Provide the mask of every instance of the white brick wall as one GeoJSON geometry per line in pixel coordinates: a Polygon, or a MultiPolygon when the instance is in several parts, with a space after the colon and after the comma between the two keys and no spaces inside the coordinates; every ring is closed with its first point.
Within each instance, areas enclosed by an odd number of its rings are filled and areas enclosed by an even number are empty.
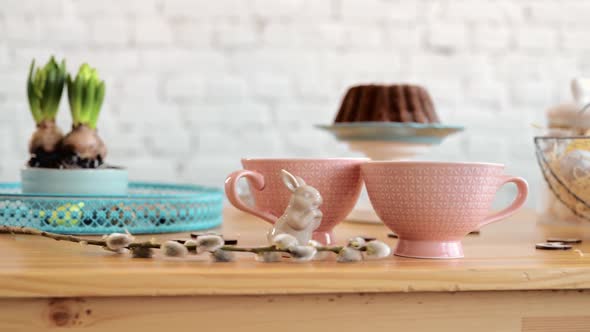
{"type": "MultiPolygon", "coordinates": [[[[418,82],[430,88],[444,122],[465,125],[468,131],[451,138],[424,158],[450,160],[475,160],[507,163],[509,171],[527,177],[533,185],[531,207],[535,203],[540,176],[534,160],[531,123],[543,121],[544,108],[569,98],[568,79],[590,71],[590,2],[582,0],[254,0],[119,0],[99,1],[74,0],[0,0],[0,181],[18,181],[18,168],[26,159],[26,142],[33,128],[25,99],[24,82],[31,57],[42,63],[52,54],[66,58],[72,72],[85,60],[96,66],[107,81],[107,99],[101,119],[101,132],[110,147],[112,162],[129,166],[133,178],[192,182],[220,186],[226,174],[238,167],[241,156],[354,156],[342,145],[312,125],[331,122],[346,86],[361,82],[418,82]]],[[[70,119],[64,98],[59,121],[65,129],[70,119]]]]}

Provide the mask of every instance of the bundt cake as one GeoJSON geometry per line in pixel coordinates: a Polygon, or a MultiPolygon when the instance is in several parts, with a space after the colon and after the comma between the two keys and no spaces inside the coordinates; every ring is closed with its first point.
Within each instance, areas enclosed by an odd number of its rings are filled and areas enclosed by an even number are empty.
{"type": "Polygon", "coordinates": [[[344,97],[340,108],[335,120],[336,123],[347,122],[367,122],[371,121],[386,122],[407,122],[430,123],[438,123],[439,119],[436,113],[431,99],[425,88],[417,85],[399,84],[393,85],[363,85],[355,86],[349,89],[344,97]]]}

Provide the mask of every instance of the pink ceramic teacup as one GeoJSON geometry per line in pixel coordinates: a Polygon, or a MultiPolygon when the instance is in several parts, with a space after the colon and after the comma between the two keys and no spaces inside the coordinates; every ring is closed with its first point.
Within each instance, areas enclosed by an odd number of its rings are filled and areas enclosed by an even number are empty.
{"type": "Polygon", "coordinates": [[[485,225],[502,219],[514,213],[525,203],[528,192],[527,182],[523,178],[504,175],[504,165],[487,163],[416,162],[370,162],[362,165],[362,173],[372,205],[382,221],[400,237],[394,253],[399,256],[422,258],[463,258],[462,238],[470,232],[476,230],[485,225]],[[497,191],[503,185],[509,182],[515,183],[518,189],[517,197],[510,206],[499,212],[490,215],[489,211],[497,191]]]}
{"type": "Polygon", "coordinates": [[[242,164],[244,168],[229,175],[225,183],[226,194],[231,204],[241,210],[259,217],[273,225],[286,209],[292,193],[285,186],[281,179],[281,170],[284,169],[293,174],[302,178],[308,184],[316,188],[323,197],[323,202],[320,207],[323,217],[320,225],[313,234],[314,239],[324,244],[332,244],[332,229],[350,213],[358,199],[362,186],[362,178],[360,172],[360,167],[367,159],[350,158],[346,159],[243,159],[242,164]],[[238,195],[237,184],[241,177],[247,178],[255,204],[250,206],[243,202],[238,195]]]}

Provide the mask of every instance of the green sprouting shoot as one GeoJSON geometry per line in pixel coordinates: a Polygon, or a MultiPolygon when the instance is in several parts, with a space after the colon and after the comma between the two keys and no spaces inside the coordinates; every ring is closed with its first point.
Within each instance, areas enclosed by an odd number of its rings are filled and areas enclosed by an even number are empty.
{"type": "Polygon", "coordinates": [[[81,65],[78,73],[74,79],[68,74],[67,79],[68,97],[74,126],[85,125],[91,128],[95,129],[97,124],[98,118],[105,94],[105,83],[99,79],[96,69],[90,67],[87,63],[81,65]]]}
{"type": "Polygon", "coordinates": [[[33,60],[30,65],[27,83],[27,94],[31,113],[37,125],[46,120],[54,120],[59,109],[59,105],[66,77],[66,65],[63,59],[59,65],[53,56],[52,56],[46,65],[42,67],[35,67],[35,61],[33,60]]]}

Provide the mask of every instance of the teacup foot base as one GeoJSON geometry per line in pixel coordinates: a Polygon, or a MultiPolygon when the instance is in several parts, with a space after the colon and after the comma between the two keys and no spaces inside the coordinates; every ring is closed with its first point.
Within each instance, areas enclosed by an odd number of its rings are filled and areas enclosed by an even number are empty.
{"type": "Polygon", "coordinates": [[[328,232],[316,231],[317,232],[313,232],[312,237],[313,240],[317,241],[321,244],[325,246],[326,246],[330,245],[334,243],[334,236],[332,232],[328,232]]]}
{"type": "Polygon", "coordinates": [[[464,256],[461,241],[451,241],[447,242],[439,241],[431,241],[405,240],[400,238],[394,253],[397,256],[426,259],[448,259],[463,258],[464,256]]]}

